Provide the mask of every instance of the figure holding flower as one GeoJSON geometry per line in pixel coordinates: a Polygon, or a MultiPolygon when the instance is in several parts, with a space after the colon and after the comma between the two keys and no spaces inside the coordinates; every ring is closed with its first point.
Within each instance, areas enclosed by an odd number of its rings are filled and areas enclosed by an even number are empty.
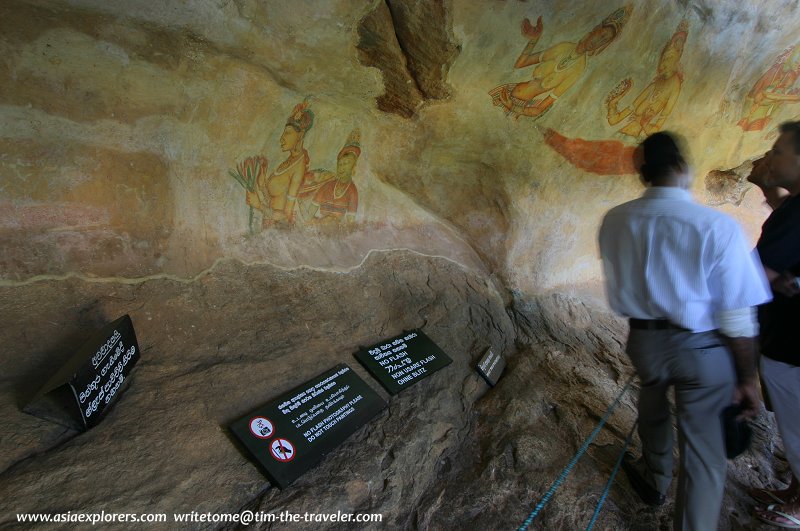
{"type": "MultiPolygon", "coordinates": [[[[243,160],[237,166],[235,171],[229,171],[230,175],[245,189],[247,193],[254,193],[256,189],[256,181],[267,171],[268,161],[266,157],[260,156],[253,156],[243,160]]],[[[250,233],[253,234],[253,206],[249,206],[248,225],[250,233]]]]}
{"type": "Polygon", "coordinates": [[[293,224],[298,193],[308,169],[310,158],[303,146],[304,135],[313,125],[314,115],[308,107],[308,101],[296,105],[287,121],[279,141],[281,150],[288,153],[288,157],[268,176],[266,169],[257,176],[254,191],[247,190],[247,204],[261,211],[263,215],[262,227],[267,227],[277,223],[293,224]]]}
{"type": "Polygon", "coordinates": [[[245,190],[246,202],[249,207],[249,231],[253,234],[253,210],[259,210],[262,215],[262,229],[278,223],[293,224],[295,220],[295,214],[298,195],[302,184],[307,177],[310,158],[303,146],[304,135],[313,125],[314,117],[307,100],[295,106],[279,139],[280,150],[289,154],[287,158],[279,164],[273,172],[269,174],[267,157],[253,156],[242,160],[230,174],[245,190]]]}

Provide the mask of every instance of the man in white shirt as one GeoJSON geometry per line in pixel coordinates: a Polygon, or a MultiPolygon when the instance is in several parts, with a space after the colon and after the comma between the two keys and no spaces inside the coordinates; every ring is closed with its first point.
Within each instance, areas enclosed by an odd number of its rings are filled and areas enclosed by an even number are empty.
{"type": "Polygon", "coordinates": [[[726,455],[721,415],[726,407],[737,402],[741,408],[740,418],[756,415],[759,401],[755,383],[755,341],[757,326],[753,307],[770,300],[768,284],[756,257],[752,254],[736,221],[724,214],[694,203],[688,190],[691,183],[689,169],[672,135],[662,132],[649,136],[639,148],[645,160],[639,171],[648,188],[642,197],[612,209],[605,217],[598,236],[611,309],[630,319],[630,332],[626,350],[641,380],[638,429],[642,445],[642,459],[636,463],[626,462],[624,468],[635,490],[646,504],[663,505],[672,479],[673,432],[667,390],[674,385],[679,430],[680,466],[674,518],[675,530],[707,531],[716,529],[724,490],[726,455]]]}

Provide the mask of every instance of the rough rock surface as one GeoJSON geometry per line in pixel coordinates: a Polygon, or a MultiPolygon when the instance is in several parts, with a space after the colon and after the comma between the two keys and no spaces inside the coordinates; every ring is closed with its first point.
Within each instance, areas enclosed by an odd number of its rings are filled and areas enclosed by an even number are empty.
{"type": "Polygon", "coordinates": [[[760,191],[746,180],[753,166],[752,161],[747,161],[737,167],[727,170],[712,170],[705,178],[705,184],[708,194],[707,205],[716,206],[727,203],[736,206],[741,205],[745,195],[749,192],[758,195],[760,191]]]}
{"type": "MultiPolygon", "coordinates": [[[[51,280],[7,289],[0,318],[15,325],[0,330],[0,352],[26,355],[0,357],[0,412],[5,421],[0,429],[0,525],[12,526],[19,512],[235,512],[243,508],[268,512],[333,512],[382,513],[384,523],[365,527],[380,529],[488,529],[517,527],[592,430],[632,372],[623,353],[625,325],[592,302],[557,294],[512,304],[510,313],[492,284],[449,261],[405,252],[373,253],[363,265],[347,274],[226,262],[196,280],[155,279],[138,283],[62,281],[56,291],[51,280]],[[422,327],[454,360],[452,365],[389,400],[389,408],[286,490],[275,489],[233,444],[224,428],[229,421],[343,360],[378,388],[350,355],[359,347],[414,327],[422,327]],[[20,412],[18,406],[94,328],[126,312],[133,317],[142,353],[129,388],[100,425],[86,433],[72,432],[20,412]],[[490,391],[472,368],[488,344],[503,352],[510,364],[497,387],[490,391]],[[33,316],[21,323],[17,315],[33,316]]],[[[540,516],[535,529],[576,529],[585,527],[635,416],[634,391],[628,391],[609,423],[540,516]]],[[[780,454],[772,423],[766,416],[759,422],[754,450],[732,463],[720,529],[756,529],[743,488],[748,484],[768,485],[785,478],[786,466],[771,456],[774,449],[780,454]]],[[[671,503],[657,511],[643,510],[622,476],[614,486],[598,523],[601,529],[669,529],[671,503]]],[[[344,529],[343,524],[314,524],[295,525],[296,529],[344,529]]]]}
{"type": "MultiPolygon", "coordinates": [[[[685,133],[697,177],[692,190],[698,199],[736,217],[753,241],[769,211],[745,177],[750,163],[770,148],[778,122],[799,117],[794,76],[772,84],[774,73],[800,69],[797,0],[772,0],[766,8],[732,0],[633,2],[627,21],[617,18],[614,41],[577,62],[571,52],[550,69],[517,65],[518,57],[579,41],[625,4],[582,1],[326,0],[2,0],[0,9],[0,385],[0,527],[13,527],[16,512],[234,512],[243,507],[273,512],[379,512],[385,529],[514,528],[554,480],[632,372],[623,351],[625,327],[582,288],[599,283],[596,230],[606,210],[641,193],[639,179],[614,163],[642,138],[629,127],[646,116],[639,109],[665,109],[651,127],[685,133]],[[420,326],[454,359],[454,364],[390,400],[390,407],[286,491],[275,490],[231,442],[224,428],[230,420],[344,360],[366,376],[350,355],[356,348],[420,326]],[[95,329],[127,312],[133,319],[144,354],[122,399],[97,428],[79,434],[19,412],[19,406],[95,329]],[[327,199],[348,198],[348,216],[323,222],[308,210],[302,222],[272,224],[248,205],[242,175],[282,173],[291,160],[306,161],[302,181],[333,174],[346,141],[359,161],[327,199]],[[529,96],[509,108],[492,97],[498,87],[534,87],[560,65],[564,91],[555,99],[529,96]],[[472,367],[488,344],[503,352],[510,366],[500,384],[489,392],[472,367]],[[301,136],[286,132],[286,121],[306,104],[314,115],[301,136]],[[646,106],[632,105],[659,78],[671,80],[646,106]],[[612,124],[611,94],[630,117],[612,124]],[[542,34],[532,44],[529,25],[542,17],[542,34]],[[515,115],[527,104],[544,109],[537,117],[515,115]],[[672,67],[661,59],[671,49],[672,67]]],[[[540,518],[541,529],[584,528],[635,414],[631,392],[540,518]]],[[[757,425],[757,445],[731,466],[722,529],[755,529],[742,488],[750,483],[776,485],[787,476],[772,421],[766,414],[757,425]]],[[[671,504],[658,511],[642,511],[624,479],[614,485],[599,527],[626,529],[668,528],[671,504]]],[[[295,197],[288,184],[276,183],[276,199],[295,197]]]]}
{"type": "Polygon", "coordinates": [[[0,429],[0,524],[14,522],[16,512],[91,512],[233,512],[255,502],[265,511],[286,505],[292,510],[382,512],[389,528],[402,527],[413,521],[413,508],[437,479],[442,464],[453,457],[469,432],[475,400],[488,388],[471,368],[488,345],[512,354],[514,329],[494,286],[446,260],[401,252],[386,254],[374,253],[360,268],[347,274],[225,263],[192,283],[163,279],[133,284],[64,280],[57,292],[50,280],[10,289],[0,310],[3,321],[16,323],[0,331],[0,352],[26,355],[1,357],[0,412],[5,421],[0,429]],[[389,401],[389,408],[283,493],[268,488],[268,482],[231,442],[224,427],[233,419],[342,361],[347,363],[378,388],[350,355],[360,347],[419,326],[453,358],[453,364],[389,401]],[[128,389],[99,426],[79,435],[18,411],[18,405],[57,368],[94,328],[127,312],[133,318],[142,354],[128,389]],[[16,315],[32,316],[21,323],[16,315]]]}
{"type": "Polygon", "coordinates": [[[458,46],[453,43],[451,13],[444,0],[426,1],[391,1],[379,2],[371,12],[360,22],[358,27],[359,41],[357,45],[360,60],[364,65],[377,67],[383,73],[385,92],[375,101],[380,110],[397,114],[406,118],[414,117],[418,107],[425,101],[447,98],[451,92],[445,81],[449,69],[458,51],[458,46]]]}
{"type": "MultiPolygon", "coordinates": [[[[560,295],[548,295],[515,307],[519,349],[501,382],[476,405],[476,424],[459,456],[459,463],[473,463],[471,467],[454,465],[424,500],[420,513],[425,515],[423,528],[444,529],[463,528],[466,521],[474,529],[516,528],[530,514],[603,416],[634,371],[623,352],[627,326],[587,297],[587,302],[560,295]]],[[[638,382],[635,378],[608,422],[535,521],[534,529],[586,529],[626,438],[636,418],[636,391],[638,382]]],[[[779,485],[781,480],[787,480],[787,464],[776,455],[782,456],[771,414],[763,413],[754,425],[755,437],[751,450],[729,463],[728,481],[719,524],[719,530],[772,529],[749,516],[753,503],[743,490],[751,486],[779,485]]],[[[675,482],[668,503],[656,510],[643,506],[620,471],[597,521],[594,529],[671,530],[675,482]]],[[[638,438],[634,437],[631,452],[639,454],[638,438]]]]}

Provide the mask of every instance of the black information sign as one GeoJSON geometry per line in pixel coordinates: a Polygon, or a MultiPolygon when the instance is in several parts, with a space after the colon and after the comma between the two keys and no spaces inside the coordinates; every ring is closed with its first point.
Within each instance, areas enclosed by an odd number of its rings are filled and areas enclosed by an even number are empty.
{"type": "Polygon", "coordinates": [[[270,481],[282,489],[288,486],[387,406],[386,402],[361,378],[347,365],[340,364],[316,378],[280,396],[230,424],[231,431],[255,458],[270,481]]]}
{"type": "Polygon", "coordinates": [[[28,413],[78,429],[88,429],[98,424],[126,387],[129,375],[140,356],[138,344],[130,317],[126,315],[107,325],[92,336],[54,376],[49,380],[23,409],[28,413]]]}
{"type": "Polygon", "coordinates": [[[451,363],[451,359],[429,338],[419,329],[386,340],[376,345],[359,350],[355,355],[358,360],[379,382],[390,394],[394,395],[451,363]]]}
{"type": "Polygon", "coordinates": [[[496,385],[506,365],[506,363],[502,356],[493,352],[490,347],[478,363],[477,368],[478,373],[493,387],[496,385]]]}

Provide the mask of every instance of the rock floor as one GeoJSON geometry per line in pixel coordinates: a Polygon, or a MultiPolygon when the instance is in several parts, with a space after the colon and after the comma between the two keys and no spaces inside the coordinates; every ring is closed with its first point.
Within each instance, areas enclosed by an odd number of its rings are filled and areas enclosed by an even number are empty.
{"type": "MultiPolygon", "coordinates": [[[[227,263],[192,283],[163,278],[134,283],[52,280],[1,289],[0,319],[11,324],[0,329],[0,473],[0,527],[15,528],[17,513],[108,512],[148,513],[265,511],[382,513],[384,522],[362,527],[372,529],[505,529],[519,526],[596,425],[632,373],[623,351],[625,325],[593,303],[557,294],[509,304],[487,280],[446,260],[402,252],[375,254],[349,274],[227,263]],[[388,399],[390,406],[286,490],[273,489],[255,466],[234,446],[225,427],[233,419],[343,361],[388,399]],[[134,321],[142,355],[126,391],[101,424],[83,434],[20,412],[20,406],[93,330],[127,312],[134,321]],[[394,397],[388,397],[351,356],[358,348],[419,326],[453,359],[453,364],[394,397]],[[490,389],[473,368],[489,345],[505,355],[509,366],[497,387],[490,389]]],[[[635,416],[635,388],[626,393],[608,423],[532,526],[536,529],[585,529],[635,416]]],[[[764,413],[756,424],[754,448],[731,463],[720,530],[766,529],[750,517],[751,504],[743,490],[749,485],[777,485],[788,476],[772,419],[764,413]]],[[[610,492],[595,529],[670,529],[671,502],[659,510],[644,509],[621,474],[610,492]]],[[[355,529],[354,524],[293,524],[290,529],[355,529]]],[[[194,524],[183,529],[218,528],[223,526],[194,524]]],[[[164,529],[182,528],[171,521],[164,529]]]]}

